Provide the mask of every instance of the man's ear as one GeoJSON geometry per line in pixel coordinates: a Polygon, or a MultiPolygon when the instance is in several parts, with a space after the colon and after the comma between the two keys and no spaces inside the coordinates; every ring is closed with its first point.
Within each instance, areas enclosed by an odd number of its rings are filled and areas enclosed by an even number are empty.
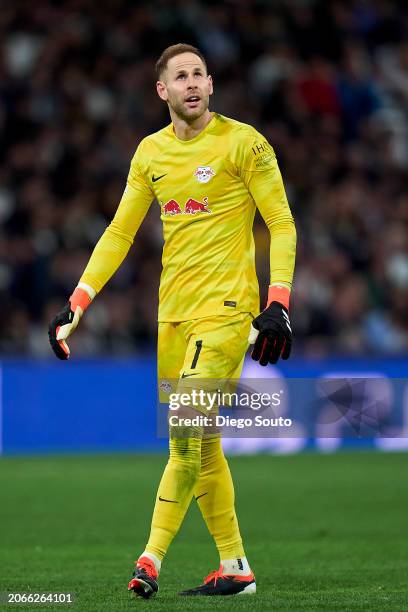
{"type": "Polygon", "coordinates": [[[163,101],[167,101],[168,99],[167,87],[163,81],[157,81],[156,85],[156,89],[159,96],[163,101]]]}
{"type": "Polygon", "coordinates": [[[210,95],[212,95],[213,91],[213,83],[212,76],[210,75],[208,75],[208,80],[210,85],[209,94],[210,95]]]}

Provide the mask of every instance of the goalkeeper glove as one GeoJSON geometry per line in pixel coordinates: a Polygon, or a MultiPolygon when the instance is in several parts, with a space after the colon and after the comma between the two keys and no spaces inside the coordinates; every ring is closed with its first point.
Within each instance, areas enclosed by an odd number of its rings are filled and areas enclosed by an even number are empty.
{"type": "Polygon", "coordinates": [[[56,356],[62,360],[67,360],[70,355],[70,350],[66,342],[66,340],[76,328],[81,317],[92,301],[96,294],[94,289],[84,283],[79,283],[65,306],[50,323],[48,333],[51,346],[56,356]]]}
{"type": "Polygon", "coordinates": [[[266,309],[253,320],[249,337],[249,344],[255,344],[251,355],[255,361],[259,361],[260,365],[264,366],[270,363],[277,363],[279,357],[286,360],[290,356],[292,341],[292,332],[288,315],[289,297],[289,291],[286,287],[278,286],[271,286],[269,289],[268,302],[266,309]]]}

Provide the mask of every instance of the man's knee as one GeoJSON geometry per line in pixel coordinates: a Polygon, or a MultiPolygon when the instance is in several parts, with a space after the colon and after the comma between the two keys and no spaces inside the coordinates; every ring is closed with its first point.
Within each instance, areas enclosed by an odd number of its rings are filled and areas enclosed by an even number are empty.
{"type": "Polygon", "coordinates": [[[195,480],[199,477],[201,466],[201,437],[177,437],[170,439],[170,456],[169,461],[182,467],[184,471],[189,473],[192,479],[195,480]]]}

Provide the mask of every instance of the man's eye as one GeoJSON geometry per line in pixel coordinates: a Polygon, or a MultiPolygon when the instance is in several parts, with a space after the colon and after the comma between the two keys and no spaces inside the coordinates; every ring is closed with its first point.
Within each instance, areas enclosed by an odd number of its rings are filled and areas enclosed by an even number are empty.
{"type": "Polygon", "coordinates": [[[181,74],[177,76],[177,79],[180,79],[185,78],[185,75],[181,74]]]}

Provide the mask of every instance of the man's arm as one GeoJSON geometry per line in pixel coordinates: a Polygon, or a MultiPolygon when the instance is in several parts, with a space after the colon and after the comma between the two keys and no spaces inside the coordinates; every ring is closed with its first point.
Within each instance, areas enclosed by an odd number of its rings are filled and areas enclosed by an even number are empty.
{"type": "Polygon", "coordinates": [[[49,338],[52,349],[58,358],[64,360],[69,358],[70,352],[66,340],[76,328],[83,314],[94,298],[117,270],[126,256],[137,232],[154,198],[154,194],[139,172],[135,155],[132,162],[125,190],[115,215],[112,221],[96,245],[79,283],[64,308],[52,321],[49,326],[49,338]]]}
{"type": "Polygon", "coordinates": [[[248,189],[270,232],[270,283],[266,308],[253,322],[249,340],[254,346],[252,357],[263,365],[277,362],[280,357],[287,359],[290,355],[292,335],[288,313],[295,261],[296,249],[296,231],[294,221],[287,200],[281,175],[273,148],[258,134],[254,141],[245,147],[241,176],[248,189]]]}
{"type": "Polygon", "coordinates": [[[270,283],[267,306],[273,300],[270,298],[278,298],[285,307],[289,309],[289,298],[292,285],[296,252],[296,230],[293,218],[287,201],[282,179],[276,160],[273,169],[266,173],[254,173],[249,182],[249,190],[270,232],[270,283]],[[272,287],[286,288],[287,292],[280,290],[276,292],[272,287]]]}
{"type": "Polygon", "coordinates": [[[97,294],[113,275],[124,260],[132,244],[135,236],[150,206],[154,196],[150,192],[145,194],[131,185],[128,180],[126,188],[114,217],[112,221],[99,240],[79,281],[91,286],[97,294]]]}

